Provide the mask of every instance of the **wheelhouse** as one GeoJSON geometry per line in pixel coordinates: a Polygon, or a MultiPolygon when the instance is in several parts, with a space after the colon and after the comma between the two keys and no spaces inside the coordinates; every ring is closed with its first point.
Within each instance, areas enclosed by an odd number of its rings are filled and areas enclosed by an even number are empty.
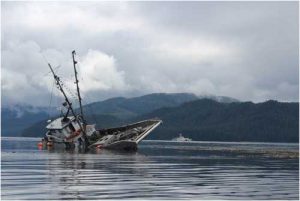
{"type": "MultiPolygon", "coordinates": [[[[48,124],[46,128],[48,129],[48,131],[46,135],[47,136],[49,141],[57,141],[61,142],[68,141],[71,135],[77,132],[80,133],[80,126],[76,120],[75,117],[71,116],[73,117],[63,117],[55,119],[55,120],[48,124]]],[[[82,135],[78,134],[79,135],[73,137],[79,138],[82,135]]],[[[71,139],[74,140],[76,140],[75,139],[71,139]]]]}

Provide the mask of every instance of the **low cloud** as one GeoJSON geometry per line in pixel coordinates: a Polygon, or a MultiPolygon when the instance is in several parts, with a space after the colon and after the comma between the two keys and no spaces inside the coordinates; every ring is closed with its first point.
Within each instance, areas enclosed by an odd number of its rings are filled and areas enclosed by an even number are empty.
{"type": "Polygon", "coordinates": [[[285,101],[298,101],[299,79],[298,2],[3,2],[1,8],[2,14],[2,65],[2,104],[25,103],[35,105],[47,105],[52,91],[57,98],[62,99],[57,89],[53,90],[53,81],[46,62],[50,62],[72,93],[76,95],[76,90],[71,55],[72,50],[76,49],[80,82],[80,86],[85,103],[117,96],[134,96],[156,92],[191,92],[198,95],[207,94],[230,96],[241,100],[262,101],[269,99],[275,99],[285,101]]]}
{"type": "MultiPolygon", "coordinates": [[[[54,80],[47,63],[49,62],[60,77],[64,85],[67,94],[71,96],[71,98],[75,98],[76,94],[76,89],[74,83],[75,79],[72,65],[71,54],[66,53],[51,49],[42,50],[34,41],[27,41],[23,43],[11,43],[8,49],[3,52],[4,61],[2,71],[2,94],[3,92],[2,100],[4,103],[17,104],[21,103],[43,105],[47,102],[45,99],[41,98],[40,101],[35,100],[35,97],[44,97],[51,96],[49,92],[53,93],[53,84],[54,80]]],[[[117,70],[117,64],[115,58],[97,50],[88,50],[87,55],[82,55],[76,59],[78,63],[77,69],[79,73],[80,86],[83,96],[91,92],[100,91],[106,91],[110,90],[115,91],[125,91],[129,89],[124,80],[125,72],[117,70]]],[[[54,92],[54,96],[61,96],[59,92],[55,88],[54,92]]]]}
{"type": "Polygon", "coordinates": [[[104,53],[99,51],[93,50],[89,50],[87,54],[82,59],[80,63],[81,69],[80,69],[83,80],[81,85],[83,90],[87,92],[89,91],[93,91],[100,90],[98,91],[113,90],[126,90],[128,89],[124,80],[125,72],[117,70],[117,64],[115,58],[104,53]]]}

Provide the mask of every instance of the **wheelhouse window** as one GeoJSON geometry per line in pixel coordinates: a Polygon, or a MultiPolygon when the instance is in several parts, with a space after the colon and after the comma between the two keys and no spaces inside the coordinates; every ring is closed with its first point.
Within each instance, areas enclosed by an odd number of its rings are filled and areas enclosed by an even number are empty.
{"type": "Polygon", "coordinates": [[[72,132],[75,132],[75,129],[72,123],[70,123],[68,127],[69,127],[72,132]]]}

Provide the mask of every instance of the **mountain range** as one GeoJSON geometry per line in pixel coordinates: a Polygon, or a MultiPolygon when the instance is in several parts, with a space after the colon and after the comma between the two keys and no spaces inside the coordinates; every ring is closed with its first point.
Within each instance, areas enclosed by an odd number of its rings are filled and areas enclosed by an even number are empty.
{"type": "MultiPolygon", "coordinates": [[[[240,141],[286,142],[298,142],[299,110],[298,103],[283,103],[275,101],[267,101],[262,103],[242,102],[229,97],[209,96],[197,96],[193,94],[183,93],[169,94],[159,93],[130,98],[118,97],[88,104],[83,107],[86,118],[89,123],[96,123],[98,128],[114,127],[136,121],[157,117],[163,120],[163,124],[151,133],[146,139],[152,139],[169,140],[175,137],[180,133],[194,140],[240,141]]],[[[10,135],[35,136],[42,137],[45,132],[46,122],[49,116],[45,109],[40,108],[39,112],[23,114],[21,119],[19,115],[18,122],[22,122],[22,126],[17,126],[13,125],[14,119],[18,117],[16,114],[12,115],[6,109],[2,110],[2,136],[10,135]],[[15,128],[19,128],[17,132],[15,128]]]]}
{"type": "Polygon", "coordinates": [[[164,123],[153,132],[148,139],[165,140],[172,139],[175,134],[181,133],[185,136],[194,140],[213,141],[244,141],[277,142],[299,142],[299,103],[283,103],[275,101],[268,101],[261,103],[244,102],[224,103],[217,102],[209,99],[203,99],[185,103],[175,108],[163,108],[156,110],[151,113],[139,117],[139,119],[145,119],[154,117],[158,117],[162,119],[164,123]]]}
{"type": "Polygon", "coordinates": [[[50,116],[57,115],[56,110],[53,108],[41,107],[34,107],[30,105],[15,105],[13,106],[1,107],[1,135],[4,136],[21,136],[22,133],[24,129],[33,124],[44,119],[48,118],[50,116]]]}
{"type": "MultiPolygon", "coordinates": [[[[84,113],[88,115],[86,118],[90,122],[97,123],[98,125],[109,126],[113,126],[123,122],[125,119],[129,119],[145,113],[149,112],[162,107],[181,105],[179,104],[200,98],[193,94],[184,93],[170,94],[160,94],[150,94],[139,97],[129,98],[118,97],[92,103],[83,106],[84,113]]],[[[4,107],[1,108],[1,136],[21,136],[22,134],[26,136],[36,136],[38,132],[45,131],[44,128],[48,119],[55,118],[59,113],[56,108],[42,107],[36,107],[29,105],[13,105],[4,107]],[[27,133],[32,131],[32,133],[27,133]]],[[[79,113],[79,109],[76,109],[76,113],[79,113]]],[[[217,99],[223,98],[221,97],[214,97],[217,99]]]]}

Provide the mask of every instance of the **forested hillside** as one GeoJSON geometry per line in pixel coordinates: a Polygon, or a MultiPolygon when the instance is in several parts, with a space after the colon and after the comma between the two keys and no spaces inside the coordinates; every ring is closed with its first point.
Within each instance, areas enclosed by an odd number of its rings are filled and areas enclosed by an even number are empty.
{"type": "Polygon", "coordinates": [[[221,103],[207,99],[203,99],[183,104],[179,107],[171,108],[163,108],[138,118],[138,119],[157,117],[161,118],[164,123],[149,136],[148,139],[155,139],[168,140],[181,133],[186,137],[192,138],[194,140],[239,141],[251,141],[274,142],[298,142],[299,136],[299,114],[298,103],[283,103],[275,101],[269,101],[262,103],[255,104],[251,102],[229,103],[221,103]]]}
{"type": "MultiPolygon", "coordinates": [[[[87,116],[88,122],[96,123],[98,128],[103,128],[117,126],[142,120],[157,117],[163,120],[163,124],[147,137],[147,139],[164,140],[170,140],[175,137],[180,133],[194,140],[213,141],[250,141],[273,142],[298,142],[299,128],[299,112],[298,103],[283,103],[275,101],[269,101],[261,103],[243,102],[222,103],[209,99],[201,99],[184,103],[178,106],[160,108],[149,113],[137,116],[137,112],[133,117],[114,113],[109,110],[106,111],[107,114],[96,114],[87,116]]],[[[23,136],[43,136],[45,132],[46,121],[42,121],[24,130],[23,136]]],[[[137,109],[136,111],[140,111],[143,109],[137,109]]],[[[135,111],[132,108],[130,111],[135,111]]],[[[138,108],[141,106],[137,104],[138,108]]]]}

